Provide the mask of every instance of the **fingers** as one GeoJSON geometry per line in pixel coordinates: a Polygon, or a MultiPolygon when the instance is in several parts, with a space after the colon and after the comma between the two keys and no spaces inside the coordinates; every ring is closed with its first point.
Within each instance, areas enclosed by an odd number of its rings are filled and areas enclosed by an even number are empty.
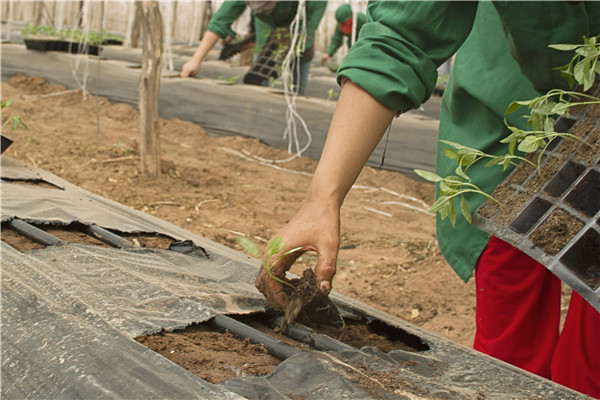
{"type": "Polygon", "coordinates": [[[339,236],[334,236],[324,241],[318,249],[318,260],[315,269],[315,273],[318,289],[324,294],[329,294],[332,288],[332,281],[336,271],[337,257],[339,249],[339,236]]]}
{"type": "Polygon", "coordinates": [[[320,292],[326,295],[331,291],[332,287],[332,282],[333,278],[336,273],[336,268],[335,263],[326,263],[318,264],[315,269],[315,274],[317,282],[317,286],[320,292]]]}

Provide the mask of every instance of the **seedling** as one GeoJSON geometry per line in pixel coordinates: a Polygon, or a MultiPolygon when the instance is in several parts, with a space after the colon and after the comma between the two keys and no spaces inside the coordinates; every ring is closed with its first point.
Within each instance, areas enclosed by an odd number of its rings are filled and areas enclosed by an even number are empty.
{"type": "Polygon", "coordinates": [[[237,81],[239,77],[239,75],[235,75],[228,78],[226,78],[220,73],[218,77],[219,80],[223,80],[232,85],[238,84],[237,83],[237,81]]]}
{"type": "MultiPolygon", "coordinates": [[[[4,127],[10,124],[11,126],[11,130],[15,130],[16,129],[21,125],[24,129],[29,130],[28,126],[25,123],[20,115],[13,115],[7,118],[7,119],[2,126],[4,127]]],[[[0,110],[0,114],[5,111],[3,110],[11,104],[12,104],[13,100],[14,99],[10,99],[5,102],[1,101],[0,102],[1,106],[0,110]]]]}
{"type": "Polygon", "coordinates": [[[600,56],[600,46],[599,44],[600,36],[590,37],[583,36],[583,44],[562,44],[550,45],[551,48],[561,51],[575,51],[575,55],[569,63],[555,69],[561,71],[561,75],[566,78],[572,88],[578,83],[582,85],[584,92],[591,88],[595,80],[595,74],[600,74],[600,62],[597,61],[600,56]]]}
{"type": "Polygon", "coordinates": [[[442,219],[448,218],[454,228],[457,214],[454,202],[454,198],[460,198],[460,209],[463,216],[470,224],[472,220],[472,214],[465,199],[464,194],[469,193],[476,193],[484,196],[488,199],[502,206],[502,203],[483,191],[477,186],[469,182],[470,180],[467,176],[467,181],[463,178],[459,176],[452,176],[442,177],[432,172],[416,169],[415,173],[427,180],[435,183],[439,183],[440,190],[438,198],[430,208],[429,212],[439,212],[442,219]]]}
{"type": "MultiPolygon", "coordinates": [[[[418,175],[427,180],[439,184],[439,195],[429,212],[439,212],[442,219],[448,218],[454,228],[456,217],[455,198],[460,197],[460,208],[463,216],[471,224],[472,217],[464,193],[477,193],[500,205],[501,203],[472,183],[467,173],[468,169],[477,162],[487,158],[491,160],[484,166],[502,165],[505,171],[510,165],[517,165],[516,161],[529,163],[540,171],[542,158],[549,145],[558,137],[570,140],[577,140],[591,147],[591,145],[575,135],[553,131],[556,116],[570,116],[570,108],[581,105],[600,104],[600,99],[583,93],[553,89],[546,94],[527,101],[514,101],[508,107],[504,115],[512,113],[524,106],[530,108],[530,114],[526,116],[529,130],[525,130],[512,126],[505,120],[505,124],[511,133],[499,142],[508,144],[508,152],[500,156],[493,155],[449,141],[440,141],[453,147],[441,150],[446,157],[456,160],[457,164],[454,175],[443,177],[428,171],[414,170],[418,175]],[[537,163],[515,154],[515,150],[525,153],[533,153],[539,150],[537,163]]],[[[570,85],[580,84],[585,92],[591,88],[596,78],[596,74],[600,74],[600,47],[597,42],[599,37],[583,38],[584,43],[580,45],[550,45],[553,49],[575,51],[575,55],[567,65],[557,68],[568,81],[570,85]]]]}
{"type": "MultiPolygon", "coordinates": [[[[294,289],[296,289],[294,285],[274,275],[271,271],[272,267],[287,256],[301,250],[301,247],[294,248],[279,256],[275,262],[272,262],[272,258],[282,250],[284,244],[281,237],[277,237],[270,241],[267,246],[267,256],[262,262],[261,267],[265,269],[271,278],[278,282],[286,285],[294,289]]],[[[240,236],[237,240],[244,250],[244,251],[250,255],[258,258],[259,254],[258,247],[253,241],[246,237],[240,236]]]]}
{"type": "Polygon", "coordinates": [[[338,96],[338,94],[334,89],[330,88],[327,92],[327,100],[331,100],[333,98],[338,96]]]}

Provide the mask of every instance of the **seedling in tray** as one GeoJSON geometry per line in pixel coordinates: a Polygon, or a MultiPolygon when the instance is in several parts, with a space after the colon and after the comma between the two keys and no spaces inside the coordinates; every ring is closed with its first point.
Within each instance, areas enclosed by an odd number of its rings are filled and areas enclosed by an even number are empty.
{"type": "MultiPolygon", "coordinates": [[[[533,130],[524,130],[505,123],[511,133],[499,142],[508,144],[508,152],[500,156],[490,155],[479,150],[467,147],[458,143],[442,140],[441,142],[454,147],[443,149],[444,156],[457,161],[456,175],[442,177],[429,171],[415,170],[418,175],[427,180],[439,184],[439,195],[429,212],[439,212],[442,219],[448,218],[454,227],[456,216],[455,198],[460,198],[460,210],[465,219],[471,224],[472,214],[463,194],[470,193],[477,193],[498,204],[502,205],[498,200],[483,191],[473,183],[467,173],[471,166],[483,159],[490,159],[485,167],[502,165],[505,170],[511,165],[516,166],[520,162],[528,163],[541,172],[543,156],[551,144],[558,138],[581,142],[590,147],[591,145],[575,135],[555,131],[554,126],[558,116],[570,116],[571,110],[577,107],[600,103],[600,99],[585,93],[553,89],[544,95],[525,101],[515,101],[508,106],[505,116],[525,106],[531,110],[527,118],[527,127],[533,130]],[[525,157],[514,154],[516,150],[524,153],[525,157]],[[538,152],[536,162],[531,161],[535,152],[538,152]]],[[[572,86],[579,83],[585,92],[592,86],[597,73],[600,73],[600,48],[597,37],[583,37],[583,45],[566,45],[562,44],[548,46],[557,50],[568,51],[575,50],[575,55],[567,65],[557,68],[572,86]]]]}

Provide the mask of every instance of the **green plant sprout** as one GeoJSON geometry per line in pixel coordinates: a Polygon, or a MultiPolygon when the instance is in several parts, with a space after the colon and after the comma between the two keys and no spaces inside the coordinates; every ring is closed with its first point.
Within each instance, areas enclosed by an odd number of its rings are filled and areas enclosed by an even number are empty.
{"type": "Polygon", "coordinates": [[[484,196],[491,201],[503,206],[499,201],[483,191],[476,185],[459,176],[452,176],[442,177],[432,172],[423,170],[416,169],[413,171],[423,178],[431,182],[439,183],[440,189],[438,198],[430,208],[429,212],[439,212],[442,219],[448,218],[454,228],[457,214],[454,202],[454,198],[460,198],[460,208],[462,215],[470,224],[472,220],[472,214],[469,208],[464,194],[469,193],[476,193],[484,196]]]}
{"type": "Polygon", "coordinates": [[[39,26],[27,24],[21,31],[22,36],[36,36],[57,37],[60,39],[68,39],[76,42],[87,43],[92,46],[96,46],[101,43],[105,43],[109,40],[123,41],[123,38],[116,34],[108,32],[103,32],[102,34],[98,31],[91,31],[84,33],[76,29],[71,29],[67,28],[60,30],[50,26],[39,26]]]}
{"type": "Polygon", "coordinates": [[[277,80],[275,77],[269,77],[269,85],[270,87],[274,87],[279,84],[282,84],[282,81],[277,80]]]}
{"type": "MultiPolygon", "coordinates": [[[[441,142],[454,147],[442,149],[443,154],[448,158],[456,160],[457,164],[454,175],[442,177],[432,172],[417,169],[413,171],[426,180],[439,184],[439,195],[429,211],[439,213],[442,219],[448,218],[454,228],[457,214],[454,202],[455,198],[460,198],[460,210],[465,219],[471,224],[472,215],[464,195],[466,193],[476,193],[499,205],[504,205],[472,183],[467,173],[471,166],[483,159],[490,159],[484,166],[502,165],[505,171],[511,165],[518,165],[516,161],[528,163],[540,171],[542,158],[549,145],[557,138],[579,141],[591,147],[585,140],[569,133],[555,132],[554,127],[557,116],[570,116],[570,109],[576,106],[594,104],[600,104],[600,99],[584,93],[554,89],[544,95],[525,101],[514,101],[505,110],[505,116],[526,106],[531,112],[526,116],[528,131],[512,126],[505,120],[505,124],[511,133],[499,142],[508,145],[508,152],[500,156],[490,155],[479,150],[467,147],[458,143],[442,140],[441,142]],[[537,163],[515,154],[516,150],[529,155],[539,150],[537,163]]],[[[583,44],[575,45],[549,45],[553,49],[565,51],[575,51],[575,55],[567,65],[557,68],[573,88],[577,83],[586,91],[593,86],[597,74],[600,74],[600,46],[598,42],[599,36],[590,38],[583,37],[583,44]]]]}
{"type": "Polygon", "coordinates": [[[338,96],[338,93],[332,88],[331,88],[327,90],[327,100],[330,100],[338,96]]]}
{"type": "Polygon", "coordinates": [[[584,92],[591,88],[595,80],[595,74],[600,74],[600,63],[597,61],[600,56],[600,47],[598,43],[600,39],[600,35],[589,38],[583,35],[583,44],[561,44],[551,45],[548,47],[561,51],[575,51],[575,55],[568,64],[554,69],[561,71],[561,75],[566,78],[572,88],[577,84],[582,84],[584,92]]]}
{"type": "Polygon", "coordinates": [[[219,80],[223,80],[228,83],[232,85],[238,84],[237,83],[237,81],[240,75],[236,75],[226,78],[221,73],[217,76],[219,80]]]}
{"type": "MultiPolygon", "coordinates": [[[[25,123],[20,115],[13,115],[8,118],[7,119],[2,126],[5,127],[10,124],[11,126],[11,130],[14,130],[21,126],[27,130],[29,130],[28,126],[25,123]]],[[[13,100],[14,99],[10,99],[5,102],[1,101],[0,102],[0,114],[5,111],[3,110],[11,104],[12,104],[13,100]]]]}
{"type": "MultiPolygon", "coordinates": [[[[301,246],[288,251],[280,256],[275,262],[272,262],[273,256],[279,253],[283,247],[283,242],[281,237],[277,237],[270,241],[267,246],[267,256],[262,262],[261,267],[264,268],[269,276],[276,281],[295,289],[295,286],[288,282],[274,275],[271,271],[272,267],[287,256],[302,249],[301,246]]],[[[259,253],[257,245],[250,239],[240,235],[237,239],[239,244],[241,245],[245,252],[254,257],[259,257],[259,253]]]]}

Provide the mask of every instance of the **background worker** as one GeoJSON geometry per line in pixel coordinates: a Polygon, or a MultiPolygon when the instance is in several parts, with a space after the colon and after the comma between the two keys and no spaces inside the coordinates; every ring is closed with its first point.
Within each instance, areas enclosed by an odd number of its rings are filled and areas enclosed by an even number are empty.
{"type": "MultiPolygon", "coordinates": [[[[349,49],[352,45],[353,17],[352,7],[348,4],[344,4],[336,9],[335,16],[336,20],[338,23],[335,28],[334,34],[324,55],[321,60],[321,64],[325,64],[336,52],[342,45],[344,38],[347,38],[347,45],[349,49]]],[[[356,39],[360,31],[367,19],[366,14],[357,11],[356,16],[356,39]]]]}
{"type": "MultiPolygon", "coordinates": [[[[256,35],[256,50],[259,54],[275,28],[284,27],[288,28],[294,19],[298,10],[299,1],[225,1],[211,19],[204,35],[197,49],[191,59],[182,66],[181,77],[195,76],[198,72],[205,57],[218,41],[232,34],[231,25],[244,11],[247,6],[251,7],[256,35]]],[[[299,63],[298,95],[305,95],[311,62],[314,56],[314,35],[323,16],[327,5],[327,1],[307,1],[305,5],[306,15],[306,41],[305,50],[300,58],[299,63]]]]}
{"type": "MultiPolygon", "coordinates": [[[[395,115],[418,107],[432,95],[437,76],[437,67],[458,50],[442,104],[439,138],[452,141],[496,155],[506,154],[506,147],[498,141],[510,134],[504,124],[504,112],[511,101],[530,99],[553,88],[568,89],[567,81],[553,68],[569,63],[572,54],[551,49],[547,45],[561,43],[580,43],[580,37],[600,35],[600,2],[407,2],[383,1],[369,3],[367,14],[370,20],[363,26],[359,39],[344,58],[336,76],[342,87],[320,161],[312,179],[305,202],[296,215],[276,234],[284,243],[281,254],[298,247],[306,251],[316,251],[318,256],[315,272],[319,288],[325,294],[331,290],[340,242],[340,207],[368,158],[395,115]]],[[[460,277],[466,282],[475,272],[477,299],[475,349],[589,395],[600,398],[600,313],[573,291],[564,327],[559,336],[561,281],[547,269],[517,249],[458,218],[455,228],[437,216],[437,237],[441,252],[460,277]]],[[[475,164],[469,171],[472,182],[489,194],[511,171],[475,164]]],[[[261,268],[255,284],[274,308],[282,311],[289,300],[280,283],[272,279],[261,268]]],[[[443,145],[438,150],[436,169],[439,176],[453,175],[456,163],[442,155],[443,145]]],[[[271,272],[281,278],[303,252],[299,251],[273,266],[271,272]]],[[[526,129],[526,121],[517,114],[506,117],[511,125],[526,129]]],[[[467,198],[471,211],[483,202],[483,197],[474,195],[467,198]]]]}

